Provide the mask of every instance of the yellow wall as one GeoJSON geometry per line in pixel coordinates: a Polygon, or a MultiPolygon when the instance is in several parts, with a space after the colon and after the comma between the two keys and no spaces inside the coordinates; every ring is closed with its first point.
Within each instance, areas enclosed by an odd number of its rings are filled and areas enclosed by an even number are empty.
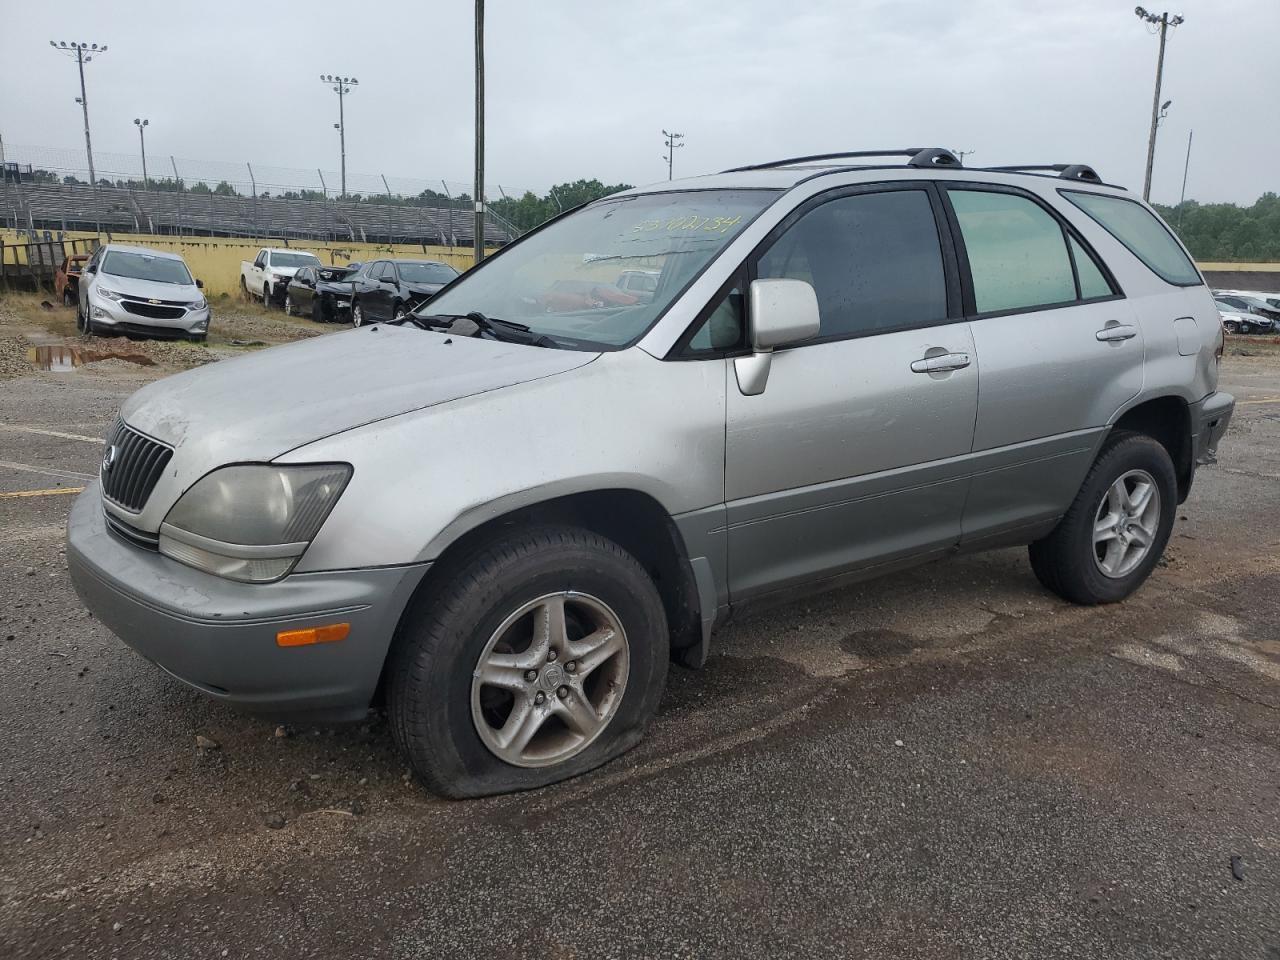
{"type": "MultiPolygon", "coordinates": [[[[207,296],[232,295],[238,294],[241,262],[253,259],[261,247],[279,247],[314,253],[326,264],[344,264],[350,261],[363,261],[389,256],[411,259],[427,259],[443,261],[464,272],[474,264],[471,248],[407,244],[389,244],[288,241],[229,238],[181,238],[133,234],[115,234],[112,239],[116,242],[176,252],[183,256],[194,276],[203,281],[207,296]]],[[[0,239],[6,244],[22,243],[12,229],[0,231],[0,239]]],[[[94,233],[67,232],[67,239],[95,237],[94,233]]],[[[13,251],[6,251],[6,262],[13,263],[13,251]]]]}

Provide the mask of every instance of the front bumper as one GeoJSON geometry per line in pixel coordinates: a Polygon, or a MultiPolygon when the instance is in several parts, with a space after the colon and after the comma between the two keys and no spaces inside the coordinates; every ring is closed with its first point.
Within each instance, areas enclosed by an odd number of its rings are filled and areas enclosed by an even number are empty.
{"type": "Polygon", "coordinates": [[[96,617],[129,646],[179,680],[215,698],[250,709],[298,719],[343,721],[362,717],[375,692],[390,643],[401,614],[430,564],[297,574],[269,584],[243,584],[202,573],[145,548],[125,542],[106,528],[98,482],[91,483],[76,500],[68,521],[66,558],[75,590],[96,617]],[[282,648],[276,644],[277,632],[339,622],[350,623],[349,636],[341,642],[282,648]]]}
{"type": "Polygon", "coordinates": [[[196,310],[187,310],[180,316],[173,318],[156,318],[139,315],[126,309],[122,303],[95,297],[91,299],[89,309],[90,319],[96,329],[106,333],[117,332],[122,334],[150,335],[187,337],[207,333],[211,315],[209,306],[196,310]]]}

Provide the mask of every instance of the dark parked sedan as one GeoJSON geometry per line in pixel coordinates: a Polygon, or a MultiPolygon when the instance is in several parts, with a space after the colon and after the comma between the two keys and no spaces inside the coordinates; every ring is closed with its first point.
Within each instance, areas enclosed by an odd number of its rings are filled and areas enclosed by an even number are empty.
{"type": "Polygon", "coordinates": [[[353,277],[351,314],[353,326],[358,326],[377,321],[399,318],[428,299],[458,276],[458,272],[446,264],[434,261],[400,260],[383,260],[370,262],[353,277]]]}
{"type": "Polygon", "coordinates": [[[287,315],[307,315],[319,322],[345,321],[348,317],[351,304],[352,279],[359,270],[360,263],[352,263],[344,267],[304,267],[297,272],[288,285],[283,306],[287,315]]]}

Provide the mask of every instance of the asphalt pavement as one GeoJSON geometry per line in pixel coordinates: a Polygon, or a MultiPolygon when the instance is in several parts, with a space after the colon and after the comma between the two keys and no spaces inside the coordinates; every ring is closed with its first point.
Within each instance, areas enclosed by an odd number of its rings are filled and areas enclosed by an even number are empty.
{"type": "Polygon", "coordinates": [[[1163,564],[1138,595],[1121,605],[1082,610],[1039,588],[1021,549],[955,559],[742,619],[716,634],[713,659],[702,672],[674,668],[659,719],[641,747],[602,770],[545,791],[461,803],[436,800],[410,781],[381,716],[345,729],[283,728],[212,703],[133,654],[89,615],[70,589],[60,537],[74,489],[96,472],[102,436],[123,397],[164,370],[116,362],[0,382],[0,957],[459,957],[498,958],[721,957],[1211,957],[1280,960],[1280,357],[1228,357],[1222,382],[1241,402],[1218,465],[1201,470],[1163,564]]]}

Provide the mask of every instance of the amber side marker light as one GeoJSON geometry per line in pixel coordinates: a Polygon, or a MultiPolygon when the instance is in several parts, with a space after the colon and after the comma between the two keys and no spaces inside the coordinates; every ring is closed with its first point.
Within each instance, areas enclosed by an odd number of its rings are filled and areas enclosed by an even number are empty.
{"type": "Polygon", "coordinates": [[[278,632],[276,639],[277,645],[283,647],[291,647],[323,643],[335,642],[343,640],[350,634],[350,623],[339,623],[304,629],[278,632]]]}

